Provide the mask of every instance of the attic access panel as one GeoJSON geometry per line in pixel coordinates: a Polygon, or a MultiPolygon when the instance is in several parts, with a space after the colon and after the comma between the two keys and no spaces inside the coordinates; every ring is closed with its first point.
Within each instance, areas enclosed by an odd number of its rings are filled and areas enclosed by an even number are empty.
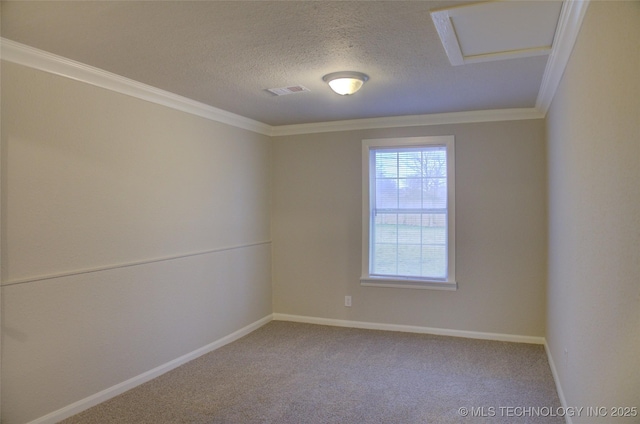
{"type": "Polygon", "coordinates": [[[452,66],[457,65],[549,54],[553,46],[553,42],[562,7],[562,1],[492,1],[432,11],[431,16],[452,66]]]}

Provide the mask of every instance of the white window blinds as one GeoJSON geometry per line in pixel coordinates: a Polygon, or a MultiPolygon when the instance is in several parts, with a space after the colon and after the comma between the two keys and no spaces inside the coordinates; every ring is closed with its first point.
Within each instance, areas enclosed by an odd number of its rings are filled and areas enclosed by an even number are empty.
{"type": "Polygon", "coordinates": [[[406,280],[432,282],[453,283],[453,226],[451,210],[453,203],[453,169],[452,136],[450,143],[442,143],[442,137],[425,138],[397,139],[397,147],[385,140],[367,140],[365,152],[368,156],[368,174],[366,180],[368,184],[367,218],[368,224],[366,245],[369,257],[365,259],[364,279],[406,280]]]}
{"type": "Polygon", "coordinates": [[[374,197],[371,221],[371,275],[417,277],[440,279],[447,279],[447,170],[446,147],[442,146],[390,149],[383,148],[371,150],[371,158],[376,175],[372,182],[371,193],[374,197]]]}

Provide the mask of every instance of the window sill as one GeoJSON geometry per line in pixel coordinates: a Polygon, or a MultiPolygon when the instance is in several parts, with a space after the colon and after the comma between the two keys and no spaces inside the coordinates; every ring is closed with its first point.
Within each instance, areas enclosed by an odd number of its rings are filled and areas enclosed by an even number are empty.
{"type": "Polygon", "coordinates": [[[428,289],[454,291],[458,290],[456,281],[450,282],[446,281],[428,280],[413,279],[409,278],[393,277],[364,276],[360,278],[361,286],[382,287],[420,289],[428,289]]]}

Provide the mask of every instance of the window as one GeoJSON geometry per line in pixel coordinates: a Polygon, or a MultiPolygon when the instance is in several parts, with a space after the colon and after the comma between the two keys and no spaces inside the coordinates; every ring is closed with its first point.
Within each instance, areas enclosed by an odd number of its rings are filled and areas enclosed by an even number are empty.
{"type": "Polygon", "coordinates": [[[363,245],[362,284],[379,286],[456,289],[455,274],[454,136],[438,136],[389,139],[363,140],[363,245]]]}

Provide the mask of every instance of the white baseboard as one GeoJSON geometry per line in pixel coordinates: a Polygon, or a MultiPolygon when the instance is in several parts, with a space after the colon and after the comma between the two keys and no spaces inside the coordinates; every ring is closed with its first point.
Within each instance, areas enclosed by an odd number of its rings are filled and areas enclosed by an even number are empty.
{"type": "Polygon", "coordinates": [[[461,337],[479,339],[536,344],[540,344],[544,345],[545,341],[544,337],[529,336],[495,333],[478,332],[448,329],[406,325],[388,324],[334,319],[304,316],[274,313],[273,320],[305,323],[334,326],[378,330],[405,332],[461,337]]]}
{"type": "MultiPolygon", "coordinates": [[[[377,323],[334,319],[274,313],[273,320],[278,321],[286,321],[343,327],[418,333],[491,340],[535,344],[540,344],[544,346],[556,388],[562,407],[566,409],[567,405],[555,364],[545,338],[541,337],[494,333],[478,332],[426,327],[377,323]]],[[[573,424],[572,419],[569,415],[565,415],[565,420],[566,424],[573,424]]]]}
{"type": "Polygon", "coordinates": [[[217,349],[238,339],[248,334],[271,321],[273,316],[271,314],[216,341],[155,368],[97,393],[32,421],[27,424],[53,424],[70,417],[116,396],[139,385],[149,381],[198,357],[217,349]]]}
{"type": "MultiPolygon", "coordinates": [[[[561,405],[566,411],[568,406],[561,385],[559,376],[549,347],[545,339],[544,345],[546,353],[552,374],[561,405]]],[[[565,416],[565,424],[573,424],[572,418],[567,414],[565,416]]]]}
{"type": "MultiPolygon", "coordinates": [[[[566,406],[566,404],[550,352],[543,337],[527,336],[496,333],[477,332],[427,327],[355,321],[273,313],[226,336],[212,343],[123,382],[34,420],[27,424],[54,424],[101,403],[137,386],[151,380],[196,358],[241,338],[273,320],[366,329],[417,333],[513,342],[537,344],[543,344],[545,348],[562,406],[566,406]]],[[[572,424],[571,419],[566,416],[567,424],[572,424]]]]}

